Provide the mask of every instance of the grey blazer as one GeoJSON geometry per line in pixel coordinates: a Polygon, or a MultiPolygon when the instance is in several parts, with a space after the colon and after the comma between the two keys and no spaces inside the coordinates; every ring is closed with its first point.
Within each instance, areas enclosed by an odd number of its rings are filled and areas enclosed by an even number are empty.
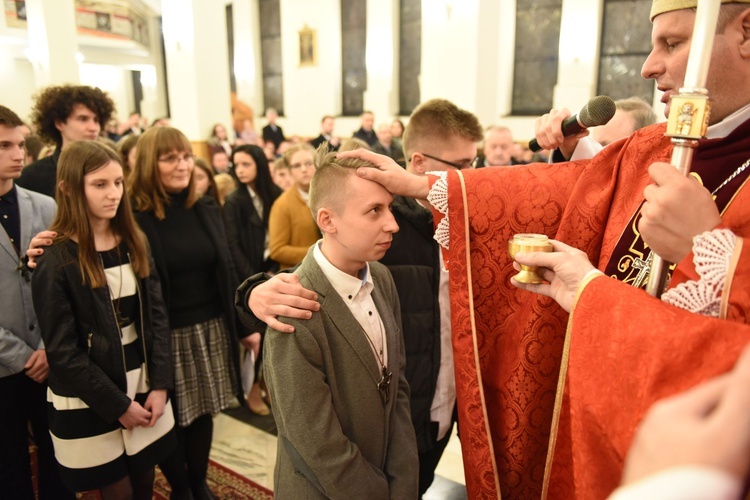
{"type": "Polygon", "coordinates": [[[383,403],[376,384],[381,380],[380,369],[363,330],[316,263],[311,249],[296,272],[303,287],[317,291],[321,309],[308,320],[283,319],[296,328],[292,335],[268,328],[264,345],[264,370],[278,430],[278,453],[275,472],[275,497],[279,499],[416,499],[418,494],[418,459],[416,441],[409,410],[409,390],[404,371],[405,356],[397,292],[387,267],[375,262],[369,263],[374,285],[373,299],[387,332],[388,368],[393,373],[388,404],[383,403]]]}
{"type": "MultiPolygon", "coordinates": [[[[26,362],[36,349],[44,348],[32,302],[30,277],[21,273],[18,269],[21,263],[20,258],[13,246],[7,233],[0,228],[0,304],[0,378],[21,372],[26,362]]],[[[51,225],[56,211],[56,204],[52,198],[16,186],[20,218],[21,239],[19,247],[23,257],[33,236],[51,225]]]]}

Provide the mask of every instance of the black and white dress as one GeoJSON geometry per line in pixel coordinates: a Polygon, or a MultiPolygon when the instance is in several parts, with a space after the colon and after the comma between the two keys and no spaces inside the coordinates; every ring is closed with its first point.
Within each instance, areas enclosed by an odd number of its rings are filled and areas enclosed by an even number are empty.
{"type": "MultiPolygon", "coordinates": [[[[85,491],[97,489],[113,483],[134,471],[141,472],[153,467],[171,451],[175,443],[172,431],[174,425],[174,415],[169,400],[162,416],[153,427],[136,427],[131,430],[124,429],[118,421],[107,423],[79,398],[58,396],[48,389],[49,426],[63,481],[74,491],[85,491]]],[[[125,362],[127,383],[127,396],[144,405],[149,391],[146,375],[144,346],[136,327],[136,321],[141,317],[136,277],[127,256],[127,249],[124,245],[117,249],[99,253],[103,264],[112,302],[113,310],[120,324],[123,358],[125,362]]]]}

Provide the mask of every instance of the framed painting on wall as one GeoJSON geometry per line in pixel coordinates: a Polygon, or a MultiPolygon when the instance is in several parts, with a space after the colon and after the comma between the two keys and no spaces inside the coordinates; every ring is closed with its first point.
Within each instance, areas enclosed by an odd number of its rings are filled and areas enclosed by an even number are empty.
{"type": "Polygon", "coordinates": [[[303,29],[299,31],[299,66],[313,66],[317,64],[317,38],[316,31],[306,25],[303,29]]]}

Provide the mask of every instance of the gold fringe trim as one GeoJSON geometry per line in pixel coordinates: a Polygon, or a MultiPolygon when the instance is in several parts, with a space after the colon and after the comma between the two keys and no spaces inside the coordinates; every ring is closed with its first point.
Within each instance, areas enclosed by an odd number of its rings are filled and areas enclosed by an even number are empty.
{"type": "Polygon", "coordinates": [[[570,353],[570,346],[574,311],[578,301],[586,286],[595,278],[606,276],[601,273],[589,273],[580,284],[569,316],[569,320],[567,325],[563,350],[559,377],[558,381],[549,442],[541,500],[546,500],[549,490],[549,485],[552,469],[562,406],[570,353]]]}
{"type": "Polygon", "coordinates": [[[492,437],[490,429],[485,396],[483,386],[483,382],[478,350],[478,345],[474,307],[470,240],[470,228],[466,187],[463,175],[459,169],[457,172],[461,187],[464,212],[465,234],[465,247],[469,305],[470,321],[471,325],[475,367],[478,379],[478,386],[482,408],[486,436],[487,436],[490,455],[497,495],[498,500],[502,500],[499,478],[492,437]]]}

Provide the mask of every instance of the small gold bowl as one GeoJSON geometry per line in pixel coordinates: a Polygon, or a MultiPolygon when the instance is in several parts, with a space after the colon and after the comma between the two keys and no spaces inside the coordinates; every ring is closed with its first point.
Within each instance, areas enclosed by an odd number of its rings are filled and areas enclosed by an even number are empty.
{"type": "MultiPolygon", "coordinates": [[[[538,234],[523,233],[515,235],[513,239],[509,241],[509,253],[512,259],[515,260],[515,255],[520,252],[553,252],[553,246],[546,235],[538,234]]],[[[521,265],[521,271],[512,278],[518,282],[528,284],[536,284],[543,283],[544,280],[536,274],[537,267],[521,265]]]]}

